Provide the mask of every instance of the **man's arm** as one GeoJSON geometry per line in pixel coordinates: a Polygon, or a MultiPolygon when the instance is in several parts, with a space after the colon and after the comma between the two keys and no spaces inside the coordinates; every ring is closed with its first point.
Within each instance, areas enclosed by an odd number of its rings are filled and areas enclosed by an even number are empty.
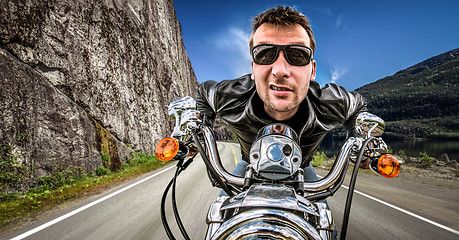
{"type": "MultiPolygon", "coordinates": [[[[322,98],[327,98],[331,103],[334,100],[343,101],[342,104],[334,105],[336,108],[331,107],[330,112],[340,116],[344,121],[342,125],[346,131],[347,137],[352,136],[357,136],[357,133],[355,131],[355,121],[358,115],[362,112],[367,111],[367,102],[363,96],[356,92],[347,92],[344,88],[334,84],[329,84],[325,87],[328,91],[327,92],[331,96],[327,97],[322,94],[322,98]]],[[[369,166],[370,159],[363,159],[359,167],[367,169],[369,166]]]]}
{"type": "MultiPolygon", "coordinates": [[[[345,124],[345,129],[347,129],[347,136],[356,136],[357,134],[355,131],[355,121],[357,117],[360,112],[367,111],[367,106],[366,108],[367,103],[364,97],[358,93],[356,92],[349,92],[349,104],[350,102],[349,109],[349,117],[345,124]]],[[[369,165],[371,160],[372,159],[364,157],[361,162],[359,168],[365,169],[369,169],[369,165]]]]}
{"type": "Polygon", "coordinates": [[[316,110],[317,114],[321,115],[321,118],[328,119],[335,122],[339,122],[347,130],[352,130],[356,118],[360,112],[366,111],[366,101],[358,92],[349,92],[342,87],[335,84],[326,84],[322,89],[317,82],[311,82],[308,96],[316,103],[314,107],[316,110]]]}
{"type": "Polygon", "coordinates": [[[217,82],[213,81],[208,81],[201,83],[198,87],[196,97],[197,110],[200,110],[201,118],[206,126],[212,126],[216,116],[216,88],[217,82]]]}
{"type": "Polygon", "coordinates": [[[347,136],[355,136],[355,121],[359,113],[366,111],[367,111],[367,103],[364,97],[358,93],[353,91],[354,92],[348,92],[347,95],[347,104],[348,108],[346,114],[346,120],[344,124],[343,125],[344,127],[347,131],[347,136]]]}

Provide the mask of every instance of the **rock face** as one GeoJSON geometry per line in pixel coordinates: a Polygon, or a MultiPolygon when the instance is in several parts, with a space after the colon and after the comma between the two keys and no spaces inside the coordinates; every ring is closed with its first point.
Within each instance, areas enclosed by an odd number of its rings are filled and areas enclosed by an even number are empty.
{"type": "Polygon", "coordinates": [[[0,145],[9,145],[11,152],[22,165],[34,170],[35,175],[49,174],[57,168],[66,169],[79,166],[92,173],[98,165],[116,169],[126,159],[130,151],[135,150],[151,153],[159,139],[170,134],[173,125],[167,115],[167,106],[171,101],[186,95],[194,96],[197,82],[184,47],[172,0],[107,0],[103,1],[81,0],[1,0],[0,8],[0,145]]]}

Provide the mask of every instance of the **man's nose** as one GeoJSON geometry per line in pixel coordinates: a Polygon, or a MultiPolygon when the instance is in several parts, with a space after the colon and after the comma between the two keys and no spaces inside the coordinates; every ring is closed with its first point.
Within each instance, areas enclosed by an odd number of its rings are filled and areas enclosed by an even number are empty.
{"type": "Polygon", "coordinates": [[[279,54],[278,58],[276,60],[272,65],[272,73],[276,78],[280,79],[284,78],[288,78],[290,75],[290,65],[285,58],[285,55],[283,51],[280,51],[279,54]]]}

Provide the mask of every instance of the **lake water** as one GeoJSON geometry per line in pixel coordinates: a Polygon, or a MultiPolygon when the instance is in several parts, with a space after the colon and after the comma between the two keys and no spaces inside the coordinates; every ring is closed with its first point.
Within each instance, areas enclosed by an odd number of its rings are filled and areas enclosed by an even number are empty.
{"type": "MultiPolygon", "coordinates": [[[[385,140],[388,146],[392,149],[394,154],[397,154],[401,149],[405,152],[407,156],[419,156],[421,152],[426,152],[430,156],[437,158],[441,156],[444,152],[447,154],[450,160],[455,160],[459,161],[459,141],[446,140],[434,139],[429,139],[427,140],[385,140]]],[[[329,157],[333,156],[337,154],[344,140],[339,140],[333,141],[328,139],[323,141],[319,147],[319,151],[322,151],[329,157]]]]}

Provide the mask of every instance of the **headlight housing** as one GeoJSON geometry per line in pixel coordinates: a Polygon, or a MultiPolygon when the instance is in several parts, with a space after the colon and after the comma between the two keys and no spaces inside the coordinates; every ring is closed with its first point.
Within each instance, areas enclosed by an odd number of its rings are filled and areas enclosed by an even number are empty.
{"type": "Polygon", "coordinates": [[[274,123],[266,126],[259,130],[257,137],[252,146],[250,152],[250,162],[255,172],[265,178],[275,180],[284,179],[294,174],[299,168],[301,166],[302,160],[301,150],[299,146],[298,136],[294,130],[285,124],[274,123]]]}

